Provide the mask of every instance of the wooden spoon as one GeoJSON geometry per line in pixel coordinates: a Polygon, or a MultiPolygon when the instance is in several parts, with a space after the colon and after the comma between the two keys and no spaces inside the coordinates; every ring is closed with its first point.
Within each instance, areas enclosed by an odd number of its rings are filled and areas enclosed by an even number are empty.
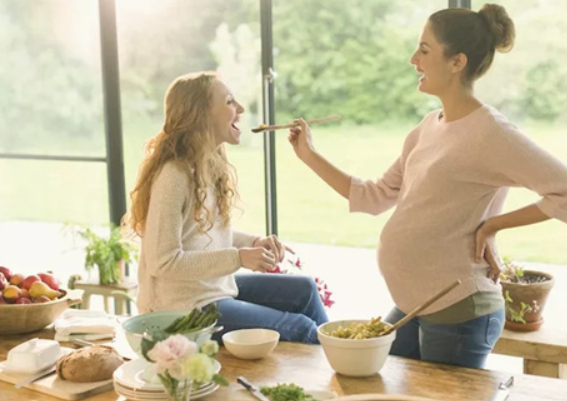
{"type": "Polygon", "coordinates": [[[424,303],[417,307],[400,320],[399,321],[383,330],[379,335],[382,336],[389,334],[407,323],[420,312],[444,296],[456,287],[461,284],[461,280],[457,280],[424,303]]]}
{"type": "MultiPolygon", "coordinates": [[[[289,123],[291,124],[275,125],[261,125],[260,127],[254,128],[251,131],[254,133],[284,129],[294,127],[300,125],[297,123],[289,123]]],[[[342,116],[336,115],[330,116],[311,120],[305,121],[310,125],[322,123],[332,121],[339,120],[342,116]]]]}

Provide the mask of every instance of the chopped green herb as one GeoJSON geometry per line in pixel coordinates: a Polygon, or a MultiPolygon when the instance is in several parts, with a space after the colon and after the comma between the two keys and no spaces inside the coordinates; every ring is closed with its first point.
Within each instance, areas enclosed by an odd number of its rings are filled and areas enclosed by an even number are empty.
{"type": "Polygon", "coordinates": [[[270,387],[268,386],[262,386],[260,389],[261,393],[268,397],[273,401],[319,401],[310,395],[306,393],[302,387],[296,385],[296,384],[291,383],[289,384],[278,384],[275,386],[270,387]]]}

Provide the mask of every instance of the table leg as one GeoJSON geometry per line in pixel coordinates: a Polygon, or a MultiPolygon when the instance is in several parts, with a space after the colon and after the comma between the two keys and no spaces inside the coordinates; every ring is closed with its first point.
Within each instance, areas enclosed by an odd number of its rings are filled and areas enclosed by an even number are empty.
{"type": "Polygon", "coordinates": [[[557,378],[567,379],[567,365],[546,362],[526,359],[524,359],[524,373],[548,377],[557,378]]]}
{"type": "Polygon", "coordinates": [[[111,314],[113,313],[112,306],[110,300],[111,300],[109,296],[105,295],[102,297],[104,298],[103,302],[104,304],[104,308],[106,312],[106,313],[111,314]]]}
{"type": "Polygon", "coordinates": [[[85,290],[83,293],[82,297],[82,301],[80,307],[82,309],[86,309],[86,310],[90,309],[90,298],[91,294],[87,291],[85,290]]]}
{"type": "Polygon", "coordinates": [[[125,305],[127,301],[122,299],[119,299],[115,297],[114,299],[115,307],[115,314],[118,315],[123,315],[125,312],[125,305]]]}

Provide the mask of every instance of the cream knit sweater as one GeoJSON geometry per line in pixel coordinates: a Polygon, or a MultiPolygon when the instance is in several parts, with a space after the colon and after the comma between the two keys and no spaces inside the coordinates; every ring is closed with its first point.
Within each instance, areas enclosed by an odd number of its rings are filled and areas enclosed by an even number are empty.
{"type": "Polygon", "coordinates": [[[476,228],[487,218],[500,214],[508,187],[525,187],[543,196],[537,205],[547,215],[567,222],[567,167],[558,160],[531,141],[494,108],[483,106],[461,119],[447,123],[439,120],[440,111],[429,113],[407,137],[401,155],[378,181],[352,179],[349,198],[350,210],[377,215],[396,205],[396,209],[381,233],[378,249],[378,264],[395,303],[403,311],[407,313],[455,280],[460,279],[464,283],[421,313],[428,314],[444,309],[478,291],[500,291],[500,287],[486,277],[488,264],[474,262],[476,228]]]}
{"type": "Polygon", "coordinates": [[[215,224],[207,236],[199,233],[198,225],[193,216],[194,198],[190,186],[189,173],[170,161],[164,166],[152,185],[149,209],[142,244],[138,276],[139,283],[138,308],[141,313],[164,310],[187,310],[205,305],[220,299],[237,296],[238,292],[233,274],[241,267],[238,248],[251,246],[258,237],[234,231],[230,228],[222,225],[218,215],[213,192],[209,191],[206,202],[207,208],[214,210],[215,224]]]}

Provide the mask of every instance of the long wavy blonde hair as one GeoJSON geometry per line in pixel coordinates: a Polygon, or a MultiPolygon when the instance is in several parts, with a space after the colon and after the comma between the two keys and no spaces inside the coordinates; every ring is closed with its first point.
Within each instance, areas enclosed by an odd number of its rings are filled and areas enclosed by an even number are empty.
{"type": "Polygon", "coordinates": [[[216,72],[202,72],[179,76],[169,87],[165,96],[165,123],[163,129],[146,143],[144,159],[141,164],[135,187],[130,193],[131,205],[129,213],[125,216],[124,223],[142,238],[144,233],[149,205],[152,184],[164,165],[172,161],[187,171],[195,202],[194,207],[194,216],[202,233],[206,234],[214,226],[214,212],[206,207],[207,189],[213,189],[216,197],[216,205],[223,224],[229,225],[231,211],[238,197],[236,186],[236,172],[233,166],[228,162],[223,144],[217,145],[213,136],[211,110],[212,84],[217,78],[216,72]]]}

